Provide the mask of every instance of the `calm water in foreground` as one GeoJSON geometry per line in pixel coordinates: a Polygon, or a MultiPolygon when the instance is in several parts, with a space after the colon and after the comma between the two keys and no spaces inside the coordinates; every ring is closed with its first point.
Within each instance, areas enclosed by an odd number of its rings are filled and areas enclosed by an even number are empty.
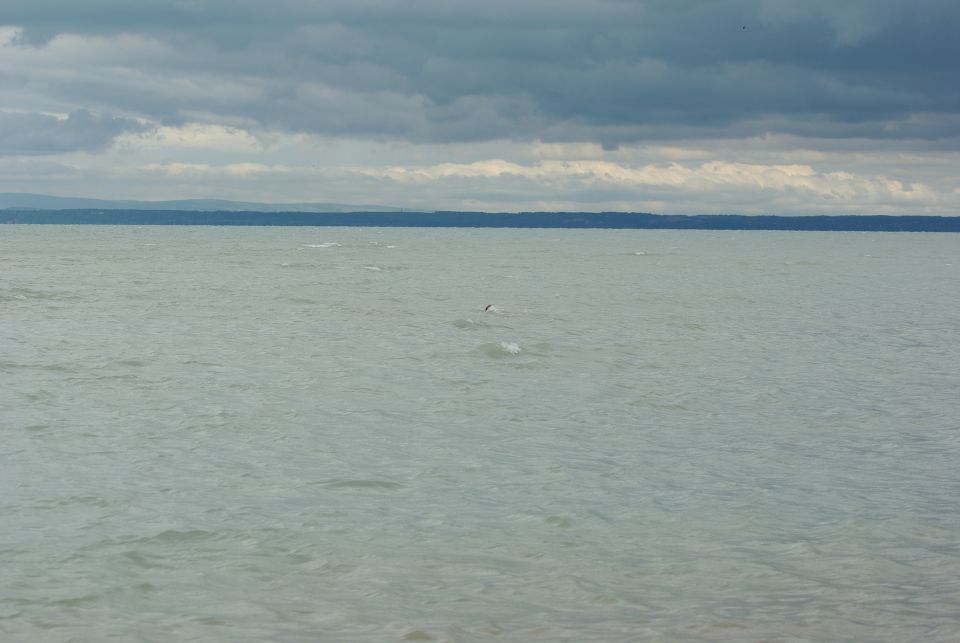
{"type": "Polygon", "coordinates": [[[287,228],[219,228],[0,226],[0,641],[956,641],[960,629],[960,235],[936,234],[287,228]]]}

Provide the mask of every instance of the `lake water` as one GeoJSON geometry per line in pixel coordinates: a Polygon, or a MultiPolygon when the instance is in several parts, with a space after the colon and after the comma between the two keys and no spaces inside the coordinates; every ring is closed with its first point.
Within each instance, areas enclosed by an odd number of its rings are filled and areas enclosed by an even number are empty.
{"type": "Polygon", "coordinates": [[[0,226],[0,641],[956,641],[960,632],[960,234],[416,229],[0,226]]]}

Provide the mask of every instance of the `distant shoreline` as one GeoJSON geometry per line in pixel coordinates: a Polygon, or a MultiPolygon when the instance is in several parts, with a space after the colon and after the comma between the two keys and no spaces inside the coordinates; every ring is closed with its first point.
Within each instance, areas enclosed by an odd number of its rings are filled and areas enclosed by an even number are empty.
{"type": "Polygon", "coordinates": [[[960,216],[850,215],[778,216],[766,215],[661,215],[645,213],[528,212],[514,213],[459,212],[449,211],[425,212],[371,211],[318,213],[311,212],[207,211],[91,209],[44,210],[11,208],[0,211],[0,224],[123,225],[248,226],[389,227],[520,228],[597,229],[750,230],[817,231],[946,232],[960,232],[960,216]]]}

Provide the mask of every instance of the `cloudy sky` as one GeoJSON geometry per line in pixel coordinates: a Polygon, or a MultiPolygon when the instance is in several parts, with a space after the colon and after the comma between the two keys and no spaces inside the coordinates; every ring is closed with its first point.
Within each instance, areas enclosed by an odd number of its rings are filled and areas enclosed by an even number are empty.
{"type": "Polygon", "coordinates": [[[430,209],[541,210],[627,210],[669,213],[859,213],[960,214],[960,2],[951,0],[301,0],[1,0],[0,5],[0,191],[149,200],[210,197],[273,202],[320,201],[430,209]]]}

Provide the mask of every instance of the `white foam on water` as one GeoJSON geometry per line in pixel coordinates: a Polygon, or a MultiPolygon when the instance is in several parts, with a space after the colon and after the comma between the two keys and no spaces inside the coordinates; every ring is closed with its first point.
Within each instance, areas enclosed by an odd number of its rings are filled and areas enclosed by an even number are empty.
{"type": "Polygon", "coordinates": [[[499,347],[505,352],[512,355],[517,355],[522,351],[520,345],[515,342],[500,342],[499,347]]]}
{"type": "Polygon", "coordinates": [[[325,248],[342,247],[342,243],[332,242],[324,242],[326,243],[314,244],[304,244],[304,248],[325,248]]]}

